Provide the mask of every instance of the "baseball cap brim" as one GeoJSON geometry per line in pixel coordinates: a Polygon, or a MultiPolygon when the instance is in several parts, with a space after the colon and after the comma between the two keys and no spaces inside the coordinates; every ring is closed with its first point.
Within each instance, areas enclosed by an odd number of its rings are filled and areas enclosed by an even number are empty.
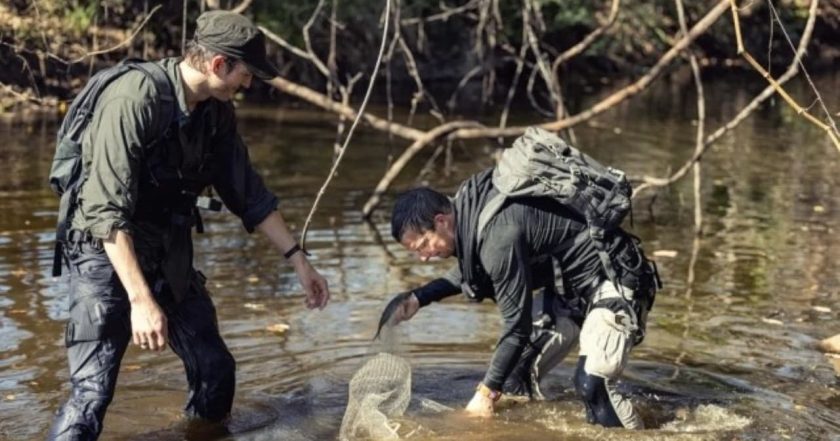
{"type": "Polygon", "coordinates": [[[260,59],[252,60],[242,59],[250,72],[256,77],[264,81],[268,81],[280,75],[279,70],[264,58],[260,59]]]}

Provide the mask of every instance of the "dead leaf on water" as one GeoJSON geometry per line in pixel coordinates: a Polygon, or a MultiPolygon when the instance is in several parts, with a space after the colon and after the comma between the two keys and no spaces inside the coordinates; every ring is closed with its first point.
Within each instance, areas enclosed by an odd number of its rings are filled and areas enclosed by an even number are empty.
{"type": "Polygon", "coordinates": [[[266,306],[264,304],[254,303],[246,303],[242,305],[247,309],[253,310],[256,311],[262,311],[266,310],[266,306]]]}
{"type": "Polygon", "coordinates": [[[252,275],[248,277],[247,280],[250,283],[255,283],[259,281],[260,279],[256,275],[252,275]]]}
{"type": "Polygon", "coordinates": [[[128,372],[135,371],[142,369],[142,366],[137,364],[130,364],[128,365],[123,365],[121,369],[124,371],[128,372]]]}
{"type": "Polygon", "coordinates": [[[779,326],[783,326],[785,324],[781,321],[776,319],[766,318],[762,318],[761,321],[767,324],[775,325],[779,326]]]}
{"type": "Polygon", "coordinates": [[[270,325],[266,327],[266,330],[276,333],[281,334],[285,333],[290,329],[290,325],[281,323],[277,323],[279,324],[270,325]]]}
{"type": "Polygon", "coordinates": [[[656,257],[669,258],[673,258],[677,256],[678,252],[675,250],[656,250],[653,252],[653,256],[656,257]]]}
{"type": "Polygon", "coordinates": [[[20,314],[25,314],[29,312],[27,309],[13,309],[9,311],[9,314],[15,315],[20,314]]]}
{"type": "Polygon", "coordinates": [[[830,308],[822,306],[813,306],[812,309],[817,312],[824,313],[831,313],[832,311],[830,308]]]}
{"type": "Polygon", "coordinates": [[[821,351],[828,353],[840,353],[840,334],[825,339],[819,342],[818,346],[821,351]]]}
{"type": "Polygon", "coordinates": [[[17,396],[13,394],[9,394],[4,397],[5,399],[10,401],[15,399],[16,397],[17,396]]]}
{"type": "Polygon", "coordinates": [[[825,207],[821,205],[816,205],[813,207],[813,211],[816,213],[824,213],[825,211],[825,207]]]}

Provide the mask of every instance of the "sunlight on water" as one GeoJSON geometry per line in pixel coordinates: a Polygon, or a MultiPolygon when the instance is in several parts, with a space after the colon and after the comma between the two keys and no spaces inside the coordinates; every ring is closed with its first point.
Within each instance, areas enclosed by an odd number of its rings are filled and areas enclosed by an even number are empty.
{"type": "MultiPolygon", "coordinates": [[[[456,297],[427,307],[381,342],[372,342],[381,310],[389,298],[442,274],[453,262],[418,263],[391,238],[387,215],[391,193],[371,225],[362,221],[359,209],[385,169],[387,156],[405,145],[374,131],[359,131],[314,222],[308,241],[314,265],[329,279],[333,298],[326,311],[306,311],[294,271],[262,237],[245,234],[239,221],[228,213],[206,215],[207,234],[195,235],[196,266],[207,275],[222,333],[237,362],[237,391],[233,414],[225,432],[186,423],[182,416],[186,390],[182,363],[173,353],[149,354],[130,347],[124,360],[115,399],[110,408],[102,440],[254,439],[335,440],[347,405],[348,384],[354,373],[382,347],[394,349],[411,364],[412,400],[404,415],[393,419],[402,438],[465,441],[589,440],[837,439],[840,429],[840,391],[832,362],[815,349],[817,341],[840,331],[840,270],[840,216],[840,157],[822,134],[799,122],[786,106],[767,106],[714,145],[703,159],[703,235],[694,243],[692,187],[688,180],[634,203],[633,232],[642,238],[645,250],[656,257],[665,284],[650,315],[646,341],[635,349],[620,388],[640,409],[647,431],[607,430],[589,425],[571,382],[575,353],[548,376],[544,385],[549,401],[532,403],[507,402],[492,421],[467,420],[461,412],[483,375],[502,326],[492,301],[474,305],[456,297]]],[[[24,172],[0,173],[0,302],[0,439],[43,439],[54,412],[68,391],[63,329],[67,311],[66,285],[50,276],[56,200],[45,186],[56,127],[44,123],[27,129],[0,126],[5,145],[0,154],[3,163],[27,164],[24,172]]],[[[661,175],[680,166],[693,149],[692,98],[665,84],[599,117],[596,123],[575,128],[580,148],[635,175],[661,175]]],[[[333,155],[334,121],[321,115],[285,119],[296,111],[253,107],[239,123],[254,162],[281,201],[280,209],[293,228],[300,229],[333,155]]],[[[436,167],[421,180],[450,192],[467,176],[490,164],[491,140],[454,147],[452,168],[436,167]]],[[[717,127],[731,116],[734,101],[747,98],[738,81],[708,82],[709,128],[717,127]]],[[[425,155],[395,182],[395,190],[415,186],[425,155]]],[[[513,114],[511,124],[536,120],[533,115],[513,114]]]]}

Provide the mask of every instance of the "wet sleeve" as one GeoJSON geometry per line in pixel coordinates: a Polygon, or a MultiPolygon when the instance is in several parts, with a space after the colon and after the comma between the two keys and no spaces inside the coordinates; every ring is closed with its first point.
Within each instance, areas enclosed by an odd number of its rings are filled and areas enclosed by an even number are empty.
{"type": "Polygon", "coordinates": [[[436,279],[412,291],[417,298],[421,307],[427,306],[429,304],[460,293],[461,291],[461,274],[458,265],[451,268],[444,277],[436,279]]]}
{"type": "Polygon", "coordinates": [[[142,147],[152,135],[154,121],[153,108],[141,101],[132,98],[118,96],[98,104],[90,128],[92,134],[89,155],[90,164],[86,166],[88,175],[80,191],[81,204],[88,228],[92,236],[101,239],[108,238],[114,230],[121,230],[131,234],[132,228],[130,221],[134,213],[137,197],[140,164],[142,160],[142,147]]]}
{"type": "Polygon", "coordinates": [[[494,286],[497,304],[503,319],[503,331],[483,381],[486,386],[494,390],[501,390],[505,381],[517,363],[529,339],[532,329],[531,311],[532,297],[532,284],[525,239],[520,229],[514,225],[499,225],[493,227],[494,240],[483,247],[480,253],[481,260],[494,286]]]}
{"type": "Polygon", "coordinates": [[[236,130],[232,115],[229,118],[227,130],[220,139],[222,155],[218,162],[219,169],[212,184],[227,208],[241,219],[246,230],[250,233],[273,211],[277,209],[278,199],[272,192],[267,189],[261,177],[252,166],[246,145],[236,130]]]}

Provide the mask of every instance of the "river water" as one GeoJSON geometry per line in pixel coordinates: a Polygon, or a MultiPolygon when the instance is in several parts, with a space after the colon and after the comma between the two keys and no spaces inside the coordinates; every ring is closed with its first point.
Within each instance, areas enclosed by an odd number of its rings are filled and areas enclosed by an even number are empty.
{"type": "MultiPolygon", "coordinates": [[[[704,159],[702,187],[703,236],[694,241],[692,177],[636,201],[632,231],[642,238],[648,254],[655,254],[665,284],[650,315],[647,338],[634,354],[620,387],[638,406],[649,429],[638,433],[589,427],[572,388],[573,356],[546,379],[549,402],[507,403],[492,421],[472,421],[455,412],[432,414],[414,406],[399,421],[399,433],[412,439],[485,440],[600,439],[840,439],[840,385],[831,360],[813,348],[816,341],[840,332],[838,213],[840,209],[840,155],[825,137],[779,101],[761,110],[716,143],[704,159]]],[[[416,286],[446,270],[451,262],[420,263],[391,240],[387,218],[391,195],[369,225],[361,219],[360,208],[386,168],[388,155],[398,155],[409,143],[363,129],[356,136],[339,174],[323,201],[308,240],[314,265],[328,278],[334,298],[325,311],[307,311],[293,272],[261,236],[247,235],[232,214],[207,214],[207,233],[196,237],[196,266],[208,276],[222,332],[237,361],[238,390],[227,436],[205,426],[186,424],[181,415],[186,385],[181,363],[171,352],[151,355],[130,347],[124,360],[115,400],[109,410],[102,439],[311,439],[335,439],[347,400],[347,381],[379,347],[371,342],[380,310],[392,294],[416,286]],[[290,326],[281,334],[268,329],[276,323],[290,326]]],[[[56,200],[45,184],[53,148],[54,122],[1,124],[0,223],[0,439],[42,439],[68,390],[62,331],[67,312],[66,288],[50,275],[56,200]]],[[[425,309],[396,332],[401,352],[412,364],[414,398],[431,400],[455,408],[463,407],[482,376],[500,329],[500,319],[493,303],[471,304],[458,296],[425,309]]],[[[692,153],[696,126],[694,88],[687,77],[676,76],[574,131],[578,145],[594,156],[634,174],[662,175],[680,166],[692,153]]],[[[241,131],[250,146],[252,159],[272,190],[280,194],[282,214],[299,229],[333,158],[334,117],[314,111],[245,106],[239,109],[241,131]]],[[[490,164],[491,142],[453,143],[449,162],[442,154],[424,176],[417,177],[430,152],[414,161],[395,185],[402,190],[422,181],[451,192],[462,179],[490,164]]],[[[730,119],[762,85],[756,76],[707,80],[707,127],[713,129],[730,119]]],[[[840,76],[818,80],[829,106],[839,100],[840,76]]],[[[581,90],[578,106],[598,98],[581,90]]],[[[514,122],[536,121],[536,117],[519,115],[514,122]]],[[[810,104],[801,85],[793,88],[810,104]]]]}

